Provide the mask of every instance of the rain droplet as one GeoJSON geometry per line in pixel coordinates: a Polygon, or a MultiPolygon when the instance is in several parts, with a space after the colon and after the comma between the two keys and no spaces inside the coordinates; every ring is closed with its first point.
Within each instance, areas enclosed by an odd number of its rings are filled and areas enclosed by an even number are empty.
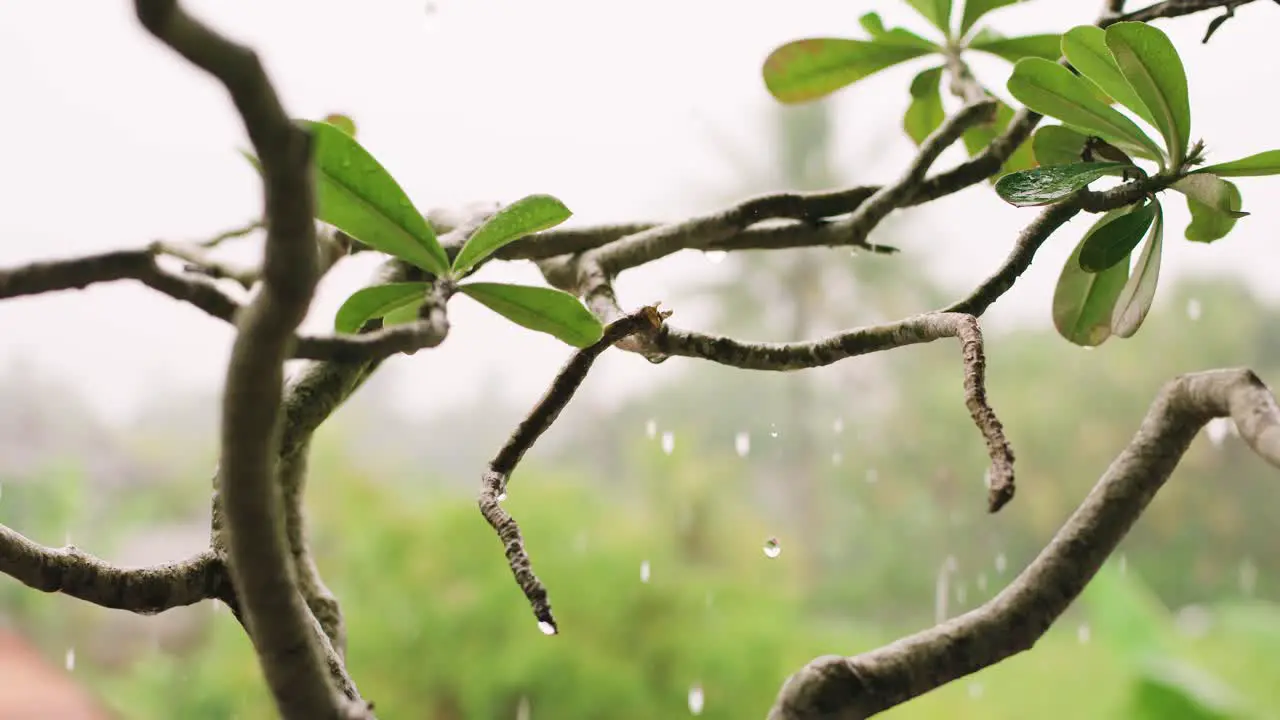
{"type": "Polygon", "coordinates": [[[1239,574],[1239,586],[1243,594],[1248,595],[1252,595],[1256,589],[1258,571],[1257,567],[1250,558],[1245,558],[1240,563],[1238,572],[1239,574]]]}
{"type": "Polygon", "coordinates": [[[1188,301],[1186,309],[1187,317],[1192,321],[1197,321],[1202,316],[1202,306],[1198,299],[1193,298],[1188,301]]]}
{"type": "Polygon", "coordinates": [[[878,482],[878,471],[873,468],[866,470],[865,478],[865,482],[869,484],[874,484],[878,482]]]}
{"type": "Polygon", "coordinates": [[[984,693],[984,689],[983,684],[975,681],[968,684],[968,695],[972,700],[980,699],[984,693]]]}
{"type": "Polygon", "coordinates": [[[516,716],[516,720],[531,720],[531,708],[529,700],[526,696],[522,696],[517,706],[516,716]]]}
{"type": "Polygon", "coordinates": [[[1124,554],[1120,554],[1118,558],[1118,570],[1119,574],[1123,576],[1127,574],[1127,556],[1124,554]]]}
{"type": "Polygon", "coordinates": [[[844,429],[844,423],[842,417],[837,417],[833,422],[832,427],[834,434],[841,434],[844,429]]]}
{"type": "Polygon", "coordinates": [[[1211,419],[1204,427],[1204,430],[1212,444],[1216,447],[1221,447],[1226,437],[1230,431],[1230,425],[1234,424],[1232,418],[1220,417],[1211,419]]]}
{"type": "Polygon", "coordinates": [[[984,471],[983,482],[985,489],[990,489],[992,485],[992,474],[989,467],[984,471]]]}
{"type": "Polygon", "coordinates": [[[1004,553],[1002,552],[997,554],[995,561],[995,569],[998,574],[1002,574],[1005,572],[1007,565],[1007,559],[1004,553]]]}
{"type": "Polygon", "coordinates": [[[842,464],[843,458],[842,452],[833,452],[831,459],[833,466],[838,466],[842,464]]]}
{"type": "Polygon", "coordinates": [[[641,562],[640,569],[640,579],[642,583],[648,583],[650,579],[650,563],[647,559],[641,562]]]}
{"type": "Polygon", "coordinates": [[[69,548],[73,546],[71,532],[67,531],[64,538],[64,546],[69,548]]]}
{"type": "Polygon", "coordinates": [[[986,592],[988,584],[988,579],[986,573],[980,573],[977,577],[976,581],[976,585],[979,592],[986,592]]]}
{"type": "Polygon", "coordinates": [[[657,427],[656,420],[651,419],[647,421],[645,428],[646,436],[650,439],[657,437],[657,427]]]}
{"type": "Polygon", "coordinates": [[[538,621],[538,628],[543,634],[548,636],[557,634],[557,629],[552,623],[545,621],[538,621]]]}
{"type": "Polygon", "coordinates": [[[727,252],[720,250],[713,250],[711,251],[706,251],[704,254],[708,261],[713,264],[720,264],[727,256],[727,252]]]}
{"type": "Polygon", "coordinates": [[[779,542],[776,537],[770,537],[765,543],[763,547],[763,551],[766,557],[771,558],[776,558],[781,554],[782,550],[779,542]]]}
{"type": "Polygon", "coordinates": [[[712,591],[707,591],[705,595],[705,604],[709,609],[713,605],[713,601],[714,597],[712,591]]]}
{"type": "Polygon", "coordinates": [[[507,498],[507,494],[505,491],[501,491],[496,497],[497,502],[504,502],[507,498]]]}
{"type": "Polygon", "coordinates": [[[674,434],[670,431],[666,431],[662,434],[661,443],[663,454],[671,455],[674,449],[674,441],[675,443],[674,434]]]}
{"type": "Polygon", "coordinates": [[[967,587],[962,583],[957,585],[955,592],[955,599],[958,604],[962,605],[966,603],[967,599],[967,587]]]}
{"type": "Polygon", "coordinates": [[[695,684],[690,689],[688,693],[688,705],[690,712],[694,715],[701,715],[704,705],[704,693],[700,684],[695,684]]]}
{"type": "Polygon", "coordinates": [[[65,660],[65,667],[67,671],[72,671],[75,669],[76,657],[74,648],[70,648],[66,651],[65,660]]]}
{"type": "Polygon", "coordinates": [[[1091,637],[1091,627],[1086,623],[1081,623],[1077,630],[1077,639],[1080,644],[1089,644],[1091,637]]]}
{"type": "Polygon", "coordinates": [[[588,542],[588,537],[586,531],[580,531],[576,536],[574,542],[574,549],[576,553],[581,554],[586,553],[588,542]]]}
{"type": "Polygon", "coordinates": [[[779,437],[779,432],[776,427],[776,424],[771,424],[771,428],[769,433],[771,438],[775,438],[779,437]]]}
{"type": "Polygon", "coordinates": [[[736,433],[734,443],[735,451],[739,457],[745,457],[750,451],[750,437],[748,432],[744,431],[736,433]]]}

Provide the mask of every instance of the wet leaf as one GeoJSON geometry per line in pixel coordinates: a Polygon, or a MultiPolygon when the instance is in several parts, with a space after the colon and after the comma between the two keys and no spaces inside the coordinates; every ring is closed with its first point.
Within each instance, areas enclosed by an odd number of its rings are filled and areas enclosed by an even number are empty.
{"type": "Polygon", "coordinates": [[[1156,215],[1158,204],[1150,200],[1130,207],[1130,211],[1092,232],[1081,248],[1079,259],[1081,269],[1087,272],[1100,272],[1128,259],[1131,253],[1151,226],[1156,215]]]}
{"type": "Polygon", "coordinates": [[[1049,204],[1065,198],[1103,176],[1131,167],[1124,163],[1092,163],[1078,162],[1070,164],[1040,167],[1008,174],[1000,178],[995,185],[996,192],[1006,201],[1016,206],[1029,206],[1049,204]]]}
{"type": "Polygon", "coordinates": [[[1064,54],[1073,67],[1094,84],[1107,96],[1132,111],[1154,127],[1158,127],[1149,110],[1125,78],[1107,45],[1106,32],[1095,26],[1080,26],[1071,29],[1062,36],[1062,47],[1064,54]]]}
{"type": "Polygon", "coordinates": [[[582,304],[576,297],[555,289],[531,286],[495,283],[465,283],[458,290],[512,321],[529,329],[550,334],[573,346],[585,347],[599,340],[603,332],[603,326],[582,304]]]}
{"type": "Polygon", "coordinates": [[[1084,346],[1098,346],[1111,335],[1111,315],[1128,276],[1128,264],[1120,263],[1098,274],[1084,272],[1079,265],[1079,252],[1091,234],[1122,215],[1122,211],[1111,211],[1098,220],[1077,246],[1064,265],[1054,292],[1052,307],[1052,314],[1055,326],[1061,336],[1074,344],[1084,346]]]}
{"type": "Polygon", "coordinates": [[[1036,162],[1041,166],[1065,165],[1080,162],[1083,148],[1089,137],[1062,125],[1043,125],[1038,128],[1033,136],[1032,143],[1033,152],[1036,162]]]}
{"type": "Polygon", "coordinates": [[[340,229],[361,242],[437,275],[448,273],[448,260],[430,226],[387,170],[352,137],[335,126],[320,122],[302,121],[312,132],[316,186],[317,218],[340,229]]]}
{"type": "Polygon", "coordinates": [[[501,209],[472,234],[454,259],[452,270],[457,275],[461,275],[481,261],[504,246],[527,235],[556,226],[569,218],[573,214],[561,201],[550,195],[538,194],[525,197],[501,209]]]}
{"type": "Polygon", "coordinates": [[[383,317],[399,309],[409,306],[416,308],[424,301],[429,284],[420,282],[407,282],[376,285],[360,289],[347,298],[337,312],[335,319],[335,331],[343,333],[356,333],[370,320],[383,317]]]}

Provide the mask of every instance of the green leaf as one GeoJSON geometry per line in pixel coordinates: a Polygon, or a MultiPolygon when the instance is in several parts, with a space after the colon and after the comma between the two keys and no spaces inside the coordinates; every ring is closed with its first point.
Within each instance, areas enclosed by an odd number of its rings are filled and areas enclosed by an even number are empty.
{"type": "Polygon", "coordinates": [[[303,121],[313,134],[318,219],[336,227],[363,243],[437,275],[444,275],[448,270],[448,259],[430,226],[389,173],[353,138],[335,126],[319,122],[303,121]]]}
{"type": "Polygon", "coordinates": [[[1128,265],[1119,263],[1100,273],[1087,273],[1079,267],[1079,253],[1092,234],[1122,215],[1124,211],[1111,211],[1098,220],[1077,246],[1063,267],[1053,296],[1052,313],[1055,327],[1063,337],[1074,344],[1084,346],[1098,346],[1110,336],[1112,310],[1128,278],[1128,265]]]}
{"type": "Polygon", "coordinates": [[[1209,173],[1222,177],[1264,176],[1280,174],[1280,150],[1273,150],[1263,152],[1230,162],[1205,167],[1195,170],[1192,174],[1209,173]]]}
{"type": "Polygon", "coordinates": [[[1158,204],[1151,201],[1145,201],[1130,207],[1130,211],[1092,232],[1082,247],[1079,256],[1080,268],[1087,272],[1098,273],[1126,260],[1153,223],[1157,210],[1158,204]]]}
{"type": "Polygon", "coordinates": [[[1121,22],[1110,26],[1105,30],[1107,44],[1125,78],[1150,111],[1166,143],[1172,163],[1177,167],[1184,159],[1189,145],[1191,114],[1186,74],[1177,50],[1167,36],[1154,26],[1139,22],[1121,22]]]}
{"type": "Polygon", "coordinates": [[[787,43],[774,50],[764,62],[763,77],[767,89],[778,101],[790,104],[810,101],[822,97],[891,66],[931,52],[931,49],[903,44],[833,38],[810,38],[787,43]]]}
{"type": "Polygon", "coordinates": [[[510,320],[529,329],[550,334],[573,346],[585,347],[599,340],[603,332],[603,325],[573,296],[555,289],[530,286],[493,283],[467,283],[458,287],[460,291],[510,320]]]}
{"type": "Polygon", "coordinates": [[[324,122],[337,127],[347,134],[354,138],[356,135],[356,126],[352,118],[346,115],[337,113],[333,113],[324,118],[324,122]]]}
{"type": "MultiPolygon", "coordinates": [[[[1014,113],[1012,108],[996,98],[996,112],[992,122],[976,125],[966,130],[961,137],[970,156],[974,156],[986,149],[997,136],[1005,131],[1012,121],[1014,113]]],[[[1009,157],[1001,168],[1001,172],[1009,173],[1036,167],[1029,142],[1023,142],[1009,157]]],[[[991,182],[995,182],[996,178],[991,178],[991,182]]]]}
{"type": "Polygon", "coordinates": [[[1017,3],[1021,0],[966,0],[960,26],[960,32],[963,36],[976,22],[980,18],[987,13],[1002,7],[1017,3]]]}
{"type": "Polygon", "coordinates": [[[1161,263],[1163,232],[1163,212],[1159,202],[1154,202],[1156,213],[1141,254],[1115,305],[1111,320],[1112,335],[1126,339],[1135,334],[1148,314],[1155,296],[1161,263]]]}
{"type": "Polygon", "coordinates": [[[383,328],[410,323],[419,319],[419,310],[426,301],[426,297],[421,297],[413,301],[403,305],[388,312],[383,316],[383,328]]]}
{"type": "Polygon", "coordinates": [[[1233,228],[1239,216],[1242,200],[1238,188],[1231,182],[1219,179],[1211,175],[1193,175],[1178,181],[1173,187],[1186,195],[1188,208],[1192,218],[1185,231],[1186,239],[1196,242],[1210,243],[1225,237],[1233,228]],[[1184,182],[1193,177],[1213,178],[1218,181],[1209,187],[1192,187],[1184,182]]]}
{"type": "Polygon", "coordinates": [[[887,30],[880,15],[875,12],[869,12],[859,17],[859,23],[873,39],[887,32],[887,30]]]}
{"type": "Polygon", "coordinates": [[[1057,34],[1042,34],[1005,38],[994,32],[983,29],[969,43],[968,48],[992,54],[1014,63],[1026,57],[1037,57],[1056,62],[1061,55],[1061,36],[1057,34]]]}
{"type": "Polygon", "coordinates": [[[1078,26],[1066,32],[1062,37],[1062,50],[1070,64],[1108,97],[1132,111],[1153,127],[1158,127],[1150,111],[1125,78],[1107,45],[1106,32],[1095,26],[1078,26]]]}
{"type": "Polygon", "coordinates": [[[461,275],[500,248],[522,237],[557,225],[568,219],[573,214],[561,201],[551,195],[535,194],[523,198],[501,209],[472,234],[455,258],[452,269],[455,275],[461,275]]]}
{"type": "Polygon", "coordinates": [[[1080,162],[1084,146],[1088,139],[1088,136],[1061,125],[1043,125],[1038,128],[1033,136],[1032,143],[1033,152],[1036,162],[1041,166],[1065,165],[1080,162]]]}
{"type": "Polygon", "coordinates": [[[911,102],[907,109],[903,119],[904,129],[917,144],[921,144],[925,138],[940,126],[946,117],[940,92],[940,84],[943,67],[939,66],[925,70],[916,75],[910,86],[911,102]]]}
{"type": "Polygon", "coordinates": [[[1238,191],[1232,192],[1234,185],[1211,174],[1195,174],[1180,179],[1170,187],[1215,211],[1238,219],[1249,215],[1249,213],[1240,211],[1240,199],[1238,191]]]}
{"type": "Polygon", "coordinates": [[[934,43],[903,28],[895,28],[889,29],[885,27],[881,18],[877,13],[871,12],[860,17],[859,21],[861,25],[868,33],[873,41],[885,44],[892,44],[916,47],[931,52],[937,51],[941,49],[934,43]]]}
{"type": "Polygon", "coordinates": [[[1257,717],[1237,690],[1216,676],[1185,660],[1169,656],[1147,656],[1140,664],[1130,707],[1126,709],[1124,716],[1133,720],[1240,720],[1257,717]]]}
{"type": "Polygon", "coordinates": [[[369,320],[379,318],[405,306],[417,306],[423,303],[429,284],[420,282],[404,282],[376,285],[360,289],[347,298],[337,312],[335,319],[335,331],[343,333],[356,333],[369,320]]]}
{"type": "Polygon", "coordinates": [[[1025,58],[1017,62],[1007,85],[1008,89],[1013,96],[1035,112],[1057,118],[1068,124],[1090,133],[1119,139],[1144,148],[1156,157],[1162,157],[1162,149],[1131,120],[1101,101],[1090,88],[1088,82],[1061,65],[1042,58],[1025,58]]]}
{"type": "Polygon", "coordinates": [[[995,190],[1005,201],[1017,206],[1031,206],[1048,204],[1067,197],[1105,175],[1131,167],[1124,163],[1094,163],[1079,162],[1070,164],[1035,168],[1005,175],[996,182],[995,190]]]}
{"type": "Polygon", "coordinates": [[[1079,600],[1097,640],[1128,663],[1136,663],[1153,654],[1167,654],[1173,649],[1170,642],[1173,619],[1156,594],[1131,570],[1123,571],[1112,561],[1103,566],[1086,587],[1079,600]]]}
{"type": "Polygon", "coordinates": [[[952,0],[906,0],[906,2],[914,8],[931,23],[942,31],[944,35],[950,35],[950,20],[952,5],[952,0]]]}

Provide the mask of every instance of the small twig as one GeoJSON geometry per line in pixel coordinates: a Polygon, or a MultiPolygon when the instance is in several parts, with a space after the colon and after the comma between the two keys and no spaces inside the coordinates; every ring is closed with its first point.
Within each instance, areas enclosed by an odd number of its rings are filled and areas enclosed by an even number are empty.
{"type": "Polygon", "coordinates": [[[504,547],[509,566],[544,632],[551,635],[559,631],[552,613],[546,588],[532,570],[531,562],[515,519],[501,507],[511,475],[524,454],[552,424],[577,391],[595,360],[608,348],[623,338],[636,333],[657,331],[670,313],[659,310],[656,303],[624,317],[606,327],[600,340],[576,352],[560,371],[550,387],[490,463],[482,478],[478,506],[485,519],[496,532],[504,547]]]}
{"type": "Polygon", "coordinates": [[[265,227],[262,220],[254,220],[246,225],[226,231],[205,240],[200,241],[196,244],[200,247],[206,249],[213,249],[220,245],[226,241],[243,237],[265,227]]]}
{"type": "Polygon", "coordinates": [[[996,597],[975,610],[878,649],[852,657],[826,656],[816,658],[786,681],[769,715],[769,720],[855,720],[871,716],[1031,648],[1083,590],[1162,487],[1201,428],[1213,417],[1232,417],[1244,441],[1268,463],[1280,468],[1280,411],[1270,390],[1250,370],[1220,370],[1182,376],[1163,386],[1132,441],[1113,462],[1084,501],[1032,564],[996,597]]]}
{"type": "Polygon", "coordinates": [[[1124,14],[1111,15],[1099,21],[1098,25],[1102,27],[1108,26],[1117,22],[1149,22],[1156,19],[1169,18],[1192,14],[1206,10],[1225,7],[1238,7],[1254,0],[1165,0],[1144,8],[1124,14]]]}
{"type": "Polygon", "coordinates": [[[150,244],[148,248],[152,253],[165,254],[187,262],[187,270],[215,279],[229,279],[234,281],[249,291],[260,276],[256,269],[236,267],[208,256],[200,246],[160,240],[150,244]]]}

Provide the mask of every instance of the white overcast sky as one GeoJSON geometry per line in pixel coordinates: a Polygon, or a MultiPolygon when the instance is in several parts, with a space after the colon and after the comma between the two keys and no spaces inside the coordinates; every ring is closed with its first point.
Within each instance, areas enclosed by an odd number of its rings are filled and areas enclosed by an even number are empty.
{"type": "MultiPolygon", "coordinates": [[[[759,76],[760,62],[776,45],[805,35],[860,35],[856,17],[870,9],[919,31],[925,24],[899,1],[821,0],[439,0],[433,3],[392,0],[202,0],[185,3],[195,14],[260,52],[289,112],[303,118],[340,110],[356,116],[362,142],[389,167],[421,209],[549,192],[567,202],[579,223],[679,217],[682,212],[715,210],[710,199],[736,183],[716,136],[767,164],[762,110],[770,103],[759,76]]],[[[234,150],[247,144],[238,118],[221,88],[144,33],[124,0],[5,0],[0,5],[0,128],[5,143],[0,181],[0,265],[141,245],[154,238],[194,239],[243,223],[260,210],[258,180],[234,150]]],[[[219,321],[137,286],[119,285],[0,303],[0,373],[19,357],[79,386],[107,416],[126,417],[142,400],[174,387],[216,388],[221,382],[232,331],[219,321]]],[[[1209,14],[1159,23],[1175,40],[1188,67],[1196,137],[1205,137],[1216,162],[1280,146],[1274,88],[1280,87],[1279,7],[1259,2],[1241,9],[1208,46],[1198,44],[1209,14]]],[[[480,380],[496,370],[522,399],[535,397],[567,354],[565,345],[499,321],[461,298],[452,309],[453,331],[445,346],[394,366],[404,409],[418,411],[475,398],[480,380]]],[[[1005,206],[981,186],[918,210],[920,234],[903,240],[959,291],[986,275],[1003,257],[1017,228],[1035,213],[1005,206]]],[[[1244,208],[1254,212],[1221,244],[1206,248],[1180,241],[1185,207],[1170,202],[1165,276],[1188,271],[1232,272],[1275,299],[1280,221],[1280,179],[1243,179],[1244,208]]],[[[918,62],[882,74],[839,94],[840,170],[860,183],[892,178],[912,147],[902,134],[872,135],[874,128],[899,123],[909,79],[918,62]],[[894,145],[873,168],[859,165],[858,153],[872,142],[894,145]]],[[[1052,283],[1074,240],[1061,236],[1045,250],[1023,283],[990,314],[989,328],[1023,320],[1047,325],[1052,283]]],[[[1091,0],[1035,0],[988,17],[1005,34],[1050,31],[1092,21],[1102,3],[1091,0]]],[[[715,269],[696,253],[685,253],[624,277],[619,288],[628,306],[666,297],[677,282],[715,269]]],[[[342,298],[366,277],[370,264],[356,260],[327,278],[306,328],[323,332],[342,298]]],[[[613,377],[642,373],[670,377],[670,371],[618,353],[602,365],[613,377]]],[[[531,265],[487,269],[490,278],[541,281],[531,265]]],[[[1008,66],[994,60],[977,66],[1001,90],[1008,66]]]]}

